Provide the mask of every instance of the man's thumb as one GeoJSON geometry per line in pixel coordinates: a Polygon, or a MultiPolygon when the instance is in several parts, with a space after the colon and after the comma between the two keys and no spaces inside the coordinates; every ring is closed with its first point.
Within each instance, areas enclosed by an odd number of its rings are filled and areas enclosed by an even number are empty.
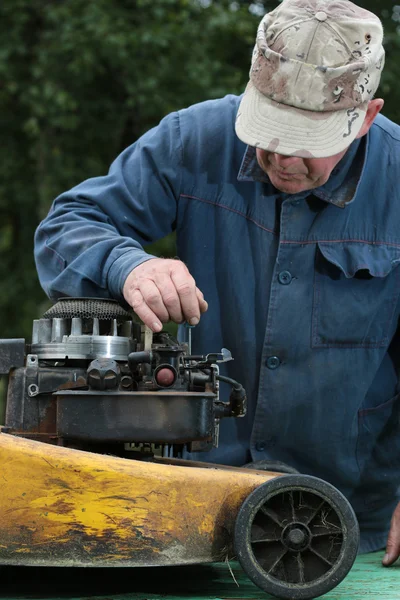
{"type": "Polygon", "coordinates": [[[392,527],[389,533],[386,549],[386,552],[381,563],[385,566],[389,566],[396,561],[400,554],[400,541],[399,536],[400,532],[396,531],[393,526],[392,527]]]}

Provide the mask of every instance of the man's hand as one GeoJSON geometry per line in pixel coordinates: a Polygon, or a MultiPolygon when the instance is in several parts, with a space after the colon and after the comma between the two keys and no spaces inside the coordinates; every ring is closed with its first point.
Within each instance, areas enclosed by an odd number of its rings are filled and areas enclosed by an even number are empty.
{"type": "Polygon", "coordinates": [[[389,566],[395,562],[399,558],[400,554],[400,502],[396,508],[393,514],[387,543],[386,553],[382,561],[384,566],[389,566]]]}
{"type": "Polygon", "coordinates": [[[183,262],[173,259],[150,259],[132,270],[125,282],[123,289],[124,298],[143,322],[155,332],[162,330],[162,324],[171,320],[177,323],[186,321],[193,325],[197,325],[201,314],[207,310],[208,306],[201,291],[196,287],[196,283],[183,262]]]}

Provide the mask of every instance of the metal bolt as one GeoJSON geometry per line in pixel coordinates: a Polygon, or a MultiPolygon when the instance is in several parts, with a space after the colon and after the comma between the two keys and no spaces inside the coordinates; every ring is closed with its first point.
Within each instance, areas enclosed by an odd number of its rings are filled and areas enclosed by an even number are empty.
{"type": "Polygon", "coordinates": [[[37,396],[39,393],[39,387],[35,384],[30,384],[28,387],[28,395],[31,397],[37,396]]]}
{"type": "Polygon", "coordinates": [[[129,389],[132,385],[133,381],[131,377],[129,376],[123,376],[121,379],[121,387],[125,389],[129,389]]]}

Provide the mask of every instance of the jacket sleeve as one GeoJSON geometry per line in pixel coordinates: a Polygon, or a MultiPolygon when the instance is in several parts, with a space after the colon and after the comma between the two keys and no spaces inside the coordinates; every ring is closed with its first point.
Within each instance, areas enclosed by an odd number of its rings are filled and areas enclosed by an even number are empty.
{"type": "Polygon", "coordinates": [[[181,176],[181,145],[178,113],[172,113],[121,154],[111,166],[108,175],[90,179],[62,194],[55,200],[47,216],[39,226],[35,235],[35,259],[41,285],[49,297],[55,299],[61,296],[88,296],[111,297],[121,301],[123,284],[130,271],[143,262],[153,257],[144,251],[143,246],[159,239],[172,231],[175,226],[181,176]]]}

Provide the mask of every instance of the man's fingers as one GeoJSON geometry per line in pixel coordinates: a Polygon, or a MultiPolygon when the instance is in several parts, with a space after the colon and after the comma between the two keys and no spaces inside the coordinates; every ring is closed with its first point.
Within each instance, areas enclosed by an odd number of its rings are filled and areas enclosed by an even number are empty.
{"type": "Polygon", "coordinates": [[[395,562],[400,556],[400,503],[399,503],[393,514],[386,548],[386,552],[382,562],[384,566],[389,566],[395,562]]]}
{"type": "Polygon", "coordinates": [[[178,268],[171,272],[171,278],[178,293],[184,319],[192,325],[197,325],[200,319],[200,312],[199,301],[196,292],[196,286],[194,280],[185,267],[183,268],[178,268]]]}
{"type": "Polygon", "coordinates": [[[177,323],[186,321],[193,325],[197,325],[200,319],[200,315],[206,311],[208,306],[201,291],[196,287],[196,283],[183,262],[170,259],[151,259],[141,264],[133,269],[125,280],[122,291],[125,299],[132,307],[141,320],[154,331],[159,331],[162,327],[162,322],[167,322],[171,319],[177,323]]]}
{"type": "Polygon", "coordinates": [[[156,276],[155,282],[159,290],[162,297],[163,303],[169,314],[170,319],[176,323],[180,323],[184,320],[183,317],[180,300],[177,290],[169,275],[161,273],[156,276]]]}
{"type": "Polygon", "coordinates": [[[129,303],[132,307],[134,311],[138,316],[147,326],[151,328],[153,332],[159,332],[162,328],[162,324],[156,315],[149,307],[141,294],[140,290],[136,289],[131,294],[129,299],[129,303]]]}
{"type": "Polygon", "coordinates": [[[208,307],[208,303],[205,301],[204,296],[200,289],[196,287],[196,294],[199,304],[200,311],[202,314],[207,311],[208,307]]]}
{"type": "Polygon", "coordinates": [[[158,287],[155,282],[149,279],[141,282],[140,289],[143,298],[147,305],[153,312],[157,316],[160,321],[165,323],[169,321],[170,319],[169,313],[167,309],[164,304],[162,295],[158,287]]]}

